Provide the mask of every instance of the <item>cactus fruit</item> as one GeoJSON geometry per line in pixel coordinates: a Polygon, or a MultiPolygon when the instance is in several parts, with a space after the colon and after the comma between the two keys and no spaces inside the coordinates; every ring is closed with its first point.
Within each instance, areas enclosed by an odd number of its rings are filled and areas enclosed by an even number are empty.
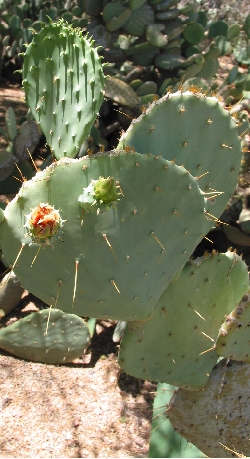
{"type": "Polygon", "coordinates": [[[191,86],[190,91],[167,94],[153,104],[137,119],[132,122],[130,127],[121,137],[118,148],[130,147],[141,153],[161,154],[164,158],[184,166],[199,182],[200,188],[206,193],[211,193],[211,214],[215,217],[219,218],[226,206],[237,184],[242,155],[241,148],[241,140],[238,135],[236,122],[231,118],[230,113],[223,108],[215,97],[206,97],[198,91],[197,93],[191,86]]]}
{"type": "Polygon", "coordinates": [[[118,197],[120,193],[118,192],[119,188],[114,179],[115,178],[110,176],[105,178],[100,176],[98,180],[92,180],[87,187],[83,189],[83,195],[79,196],[78,201],[81,207],[86,210],[94,212],[99,212],[102,208],[104,212],[110,207],[115,205],[119,198],[118,197]]]}
{"type": "Polygon", "coordinates": [[[190,390],[197,390],[206,384],[209,375],[218,358],[215,347],[215,343],[220,326],[223,322],[225,314],[228,314],[246,292],[248,288],[248,272],[247,267],[240,257],[233,252],[228,252],[224,254],[213,254],[204,259],[198,259],[186,265],[177,279],[171,282],[157,303],[151,318],[143,322],[129,322],[126,329],[120,348],[119,363],[122,369],[133,376],[143,379],[155,380],[172,384],[190,390]]]}
{"type": "Polygon", "coordinates": [[[249,438],[250,434],[249,403],[250,379],[250,367],[249,363],[229,361],[223,358],[215,367],[212,371],[207,385],[200,391],[192,392],[180,389],[176,391],[169,403],[167,414],[175,430],[186,439],[194,444],[209,457],[249,457],[249,438]]]}
{"type": "Polygon", "coordinates": [[[36,35],[24,54],[23,77],[23,85],[27,102],[35,119],[39,124],[56,158],[64,156],[75,157],[83,141],[87,137],[99,111],[103,98],[104,77],[101,62],[96,50],[93,46],[93,42],[87,38],[82,36],[80,29],[74,28],[60,19],[58,22],[48,24],[36,35]]]}
{"type": "Polygon", "coordinates": [[[197,182],[185,169],[157,156],[142,155],[138,152],[116,152],[109,154],[99,154],[77,160],[64,158],[41,171],[30,181],[23,184],[20,191],[4,212],[4,220],[0,225],[1,245],[5,262],[13,268],[23,286],[48,304],[52,304],[67,312],[72,312],[86,317],[109,318],[117,320],[143,320],[150,316],[156,302],[171,280],[187,261],[204,234],[203,228],[207,226],[206,207],[207,201],[201,192],[197,182]],[[100,189],[104,182],[109,188],[100,189]],[[43,272],[43,282],[41,282],[40,272],[43,272]]]}
{"type": "Polygon", "coordinates": [[[44,363],[53,364],[70,362],[76,358],[80,357],[89,343],[90,336],[88,328],[83,319],[73,314],[68,314],[56,309],[44,309],[39,312],[35,312],[5,328],[0,329],[0,347],[8,352],[25,359],[44,363]]]}

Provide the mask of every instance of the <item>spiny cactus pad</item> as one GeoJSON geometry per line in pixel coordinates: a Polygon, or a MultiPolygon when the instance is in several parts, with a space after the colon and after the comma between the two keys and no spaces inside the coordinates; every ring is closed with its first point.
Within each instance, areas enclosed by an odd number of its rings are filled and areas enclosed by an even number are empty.
{"type": "Polygon", "coordinates": [[[81,30],[74,28],[60,19],[58,22],[48,24],[36,35],[24,54],[23,75],[23,85],[27,102],[35,119],[39,124],[56,158],[64,156],[75,157],[83,141],[87,137],[99,111],[103,98],[104,77],[101,62],[96,50],[93,46],[93,41],[83,36],[81,30]]]}
{"type": "Polygon", "coordinates": [[[167,95],[154,103],[137,119],[133,121],[128,130],[122,136],[118,147],[123,148],[129,146],[141,153],[162,154],[164,158],[175,161],[179,165],[183,164],[190,173],[199,180],[199,186],[204,192],[211,193],[210,197],[214,196],[211,202],[211,214],[218,218],[222,213],[228,201],[236,186],[242,157],[241,142],[237,132],[237,127],[229,112],[223,108],[215,97],[206,97],[198,92],[194,94],[188,91],[183,93],[179,92],[167,95]],[[217,192],[223,193],[216,198],[217,192]]]}
{"type": "Polygon", "coordinates": [[[173,396],[169,403],[170,408],[167,413],[174,429],[185,438],[194,444],[209,457],[249,457],[250,418],[249,413],[250,369],[250,363],[228,361],[224,358],[212,371],[208,383],[202,390],[194,392],[179,389],[173,396]]]}
{"type": "Polygon", "coordinates": [[[66,311],[88,317],[111,318],[118,320],[141,320],[146,318],[152,313],[155,303],[163,292],[170,281],[182,268],[203,236],[203,229],[207,222],[205,213],[206,201],[199,188],[197,182],[185,169],[159,157],[149,156],[131,152],[117,152],[78,159],[63,158],[35,176],[31,181],[25,182],[15,199],[6,207],[4,220],[0,225],[1,246],[5,262],[13,267],[17,276],[24,287],[47,303],[66,311]],[[96,209],[94,213],[84,209],[83,191],[94,181],[99,182],[100,177],[113,178],[120,195],[105,209],[96,209]],[[53,232],[53,238],[48,237],[38,242],[37,236],[27,229],[27,215],[35,214],[40,205],[54,208],[59,214],[61,223],[57,233],[53,232]]]}
{"type": "Polygon", "coordinates": [[[81,356],[89,343],[90,336],[88,328],[83,319],[73,314],[68,314],[57,309],[44,309],[39,312],[35,312],[5,328],[0,329],[0,347],[8,352],[25,359],[50,364],[64,363],[69,362],[81,356]]]}
{"type": "Polygon", "coordinates": [[[243,296],[242,300],[232,312],[227,317],[220,330],[219,336],[216,343],[216,347],[217,353],[221,356],[240,361],[250,362],[250,345],[249,341],[250,319],[250,290],[248,293],[243,296]]]}
{"type": "Polygon", "coordinates": [[[191,263],[186,264],[177,280],[171,282],[157,303],[152,317],[143,322],[129,322],[120,348],[119,363],[122,369],[128,373],[138,378],[156,380],[168,383],[191,390],[197,390],[206,384],[209,374],[218,358],[215,348],[215,342],[220,326],[223,322],[225,316],[239,300],[248,288],[248,272],[247,267],[240,257],[234,253],[228,252],[224,254],[214,254],[204,259],[198,259],[191,263]]]}

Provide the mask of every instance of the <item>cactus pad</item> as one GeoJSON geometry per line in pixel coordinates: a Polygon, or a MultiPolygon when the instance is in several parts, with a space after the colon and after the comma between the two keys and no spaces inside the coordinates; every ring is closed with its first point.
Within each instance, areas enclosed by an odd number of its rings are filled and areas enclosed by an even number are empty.
{"type": "Polygon", "coordinates": [[[234,253],[229,252],[225,254],[214,254],[204,259],[198,259],[186,265],[177,280],[171,282],[157,303],[152,317],[143,322],[129,322],[120,348],[119,363],[122,369],[128,373],[138,378],[156,380],[168,383],[191,390],[197,390],[206,384],[209,374],[218,358],[215,348],[215,342],[220,326],[223,322],[225,316],[248,289],[248,274],[247,267],[240,257],[234,253]]]}
{"type": "Polygon", "coordinates": [[[83,141],[87,137],[99,111],[103,98],[104,77],[99,57],[92,41],[82,36],[82,32],[61,20],[55,23],[48,24],[36,35],[24,54],[23,77],[23,84],[26,100],[36,121],[40,123],[41,128],[46,137],[47,141],[57,159],[63,156],[75,157],[83,141]]]}
{"type": "Polygon", "coordinates": [[[122,135],[118,148],[132,147],[140,153],[162,154],[164,158],[175,161],[179,165],[183,165],[192,175],[198,179],[200,188],[205,192],[210,193],[211,201],[211,214],[218,218],[225,208],[231,195],[236,187],[242,155],[241,148],[241,140],[238,136],[237,127],[229,112],[223,108],[215,97],[205,97],[202,93],[183,92],[168,94],[153,104],[137,119],[133,121],[127,132],[122,135]]]}
{"type": "Polygon", "coordinates": [[[78,160],[63,158],[35,176],[31,181],[25,182],[17,196],[4,210],[4,220],[0,225],[1,246],[6,264],[12,266],[22,285],[45,302],[68,312],[72,312],[81,316],[126,320],[145,319],[152,313],[154,306],[170,281],[182,268],[203,236],[203,228],[207,221],[205,212],[206,201],[199,188],[197,182],[185,169],[161,158],[130,152],[116,152],[78,160]],[[99,196],[85,195],[87,187],[102,183],[101,177],[112,181],[113,187],[110,205],[101,202],[103,189],[99,196]],[[48,221],[37,220],[38,229],[30,231],[26,223],[37,219],[28,217],[30,213],[35,215],[39,207],[51,208],[57,218],[48,221]],[[46,237],[38,242],[39,223],[46,237]],[[92,211],[91,199],[97,201],[92,211]]]}
{"type": "Polygon", "coordinates": [[[8,352],[25,359],[49,364],[64,363],[69,362],[81,356],[88,345],[90,336],[87,325],[81,318],[73,314],[68,314],[56,309],[50,310],[47,309],[31,314],[7,327],[0,330],[0,347],[8,352]]]}

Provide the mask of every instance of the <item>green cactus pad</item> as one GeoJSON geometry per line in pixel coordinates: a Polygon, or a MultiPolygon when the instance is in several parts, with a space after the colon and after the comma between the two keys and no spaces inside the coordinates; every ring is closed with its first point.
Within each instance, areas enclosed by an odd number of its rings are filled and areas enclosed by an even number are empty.
{"type": "Polygon", "coordinates": [[[249,406],[250,376],[250,365],[246,363],[229,361],[223,359],[219,363],[212,371],[207,385],[200,391],[192,392],[181,389],[176,392],[170,401],[168,415],[174,429],[186,439],[194,444],[209,457],[249,457],[249,445],[250,429],[249,406]]]}
{"type": "Polygon", "coordinates": [[[51,364],[63,363],[70,362],[76,358],[80,357],[89,343],[90,336],[87,325],[81,318],[73,314],[68,314],[57,309],[46,309],[31,314],[5,328],[0,329],[0,348],[5,350],[14,355],[28,360],[51,364]]]}
{"type": "Polygon", "coordinates": [[[205,30],[204,28],[201,24],[197,23],[189,23],[191,24],[187,24],[183,31],[183,35],[187,42],[193,45],[198,45],[196,44],[200,43],[204,36],[205,30]]]}
{"type": "Polygon", "coordinates": [[[199,92],[193,93],[188,91],[184,93],[179,92],[168,94],[150,106],[139,118],[132,122],[130,127],[122,136],[118,148],[124,148],[129,146],[141,153],[162,154],[164,158],[174,161],[179,165],[183,165],[192,175],[198,179],[200,188],[205,192],[210,193],[211,200],[210,213],[215,217],[219,218],[227,204],[229,199],[235,188],[238,180],[238,172],[240,168],[242,155],[241,148],[241,140],[238,136],[236,122],[231,118],[230,113],[223,108],[215,97],[206,97],[199,92]],[[222,193],[216,197],[218,191],[222,193]]]}
{"type": "Polygon", "coordinates": [[[129,322],[126,329],[120,348],[119,361],[122,370],[138,378],[161,381],[169,383],[190,390],[197,390],[206,384],[209,374],[218,358],[215,348],[215,342],[220,326],[223,322],[225,316],[239,300],[248,288],[248,274],[247,267],[239,256],[231,252],[224,254],[215,254],[203,260],[199,259],[186,265],[177,280],[171,282],[159,300],[151,318],[143,322],[129,322]]]}
{"type": "Polygon", "coordinates": [[[220,330],[219,336],[216,343],[216,348],[217,352],[220,356],[239,361],[250,362],[250,349],[249,338],[250,316],[250,290],[248,294],[244,295],[241,302],[239,304],[227,317],[220,330]]]}
{"type": "Polygon", "coordinates": [[[210,25],[209,30],[208,36],[211,40],[216,37],[219,36],[227,36],[228,24],[224,21],[223,21],[220,20],[215,22],[210,25]]]}
{"type": "Polygon", "coordinates": [[[170,281],[184,265],[203,236],[203,228],[207,223],[205,212],[206,201],[199,188],[196,180],[183,168],[169,162],[160,157],[149,156],[131,152],[117,152],[112,154],[92,156],[78,160],[63,158],[37,174],[30,182],[25,182],[17,196],[6,208],[4,212],[5,219],[0,225],[1,246],[7,265],[12,265],[22,285],[45,302],[68,312],[72,312],[86,317],[109,318],[117,320],[125,320],[145,319],[152,313],[155,303],[163,292],[170,281]],[[101,212],[90,212],[81,206],[78,199],[93,180],[98,181],[100,177],[113,177],[120,194],[114,205],[101,212]],[[58,210],[63,224],[53,236],[52,240],[48,237],[37,243],[37,239],[26,227],[27,215],[36,210],[41,203],[58,210]]]}
{"type": "Polygon", "coordinates": [[[46,137],[47,142],[57,159],[63,156],[75,157],[83,141],[87,137],[99,111],[103,98],[104,76],[99,57],[92,41],[82,35],[81,31],[60,20],[60,21],[46,25],[39,33],[35,35],[32,43],[28,46],[24,56],[23,75],[23,84],[26,100],[36,121],[40,123],[41,128],[46,137]]]}

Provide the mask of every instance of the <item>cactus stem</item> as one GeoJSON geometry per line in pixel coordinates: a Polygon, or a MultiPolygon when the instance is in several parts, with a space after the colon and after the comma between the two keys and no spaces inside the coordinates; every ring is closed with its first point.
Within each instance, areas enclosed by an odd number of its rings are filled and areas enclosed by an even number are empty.
{"type": "Polygon", "coordinates": [[[162,248],[164,251],[165,252],[166,251],[164,247],[160,241],[157,237],[154,232],[151,232],[151,236],[153,236],[157,242],[162,248]]]}
{"type": "Polygon", "coordinates": [[[119,294],[121,293],[114,280],[111,280],[111,282],[119,294]]]}
{"type": "Polygon", "coordinates": [[[115,253],[113,248],[108,239],[106,234],[104,234],[102,235],[104,239],[108,245],[114,256],[116,260],[117,262],[118,260],[115,253]]]}
{"type": "Polygon", "coordinates": [[[74,288],[72,300],[72,307],[73,309],[76,293],[77,282],[78,268],[79,264],[79,260],[75,260],[75,273],[74,284],[74,288]]]}

